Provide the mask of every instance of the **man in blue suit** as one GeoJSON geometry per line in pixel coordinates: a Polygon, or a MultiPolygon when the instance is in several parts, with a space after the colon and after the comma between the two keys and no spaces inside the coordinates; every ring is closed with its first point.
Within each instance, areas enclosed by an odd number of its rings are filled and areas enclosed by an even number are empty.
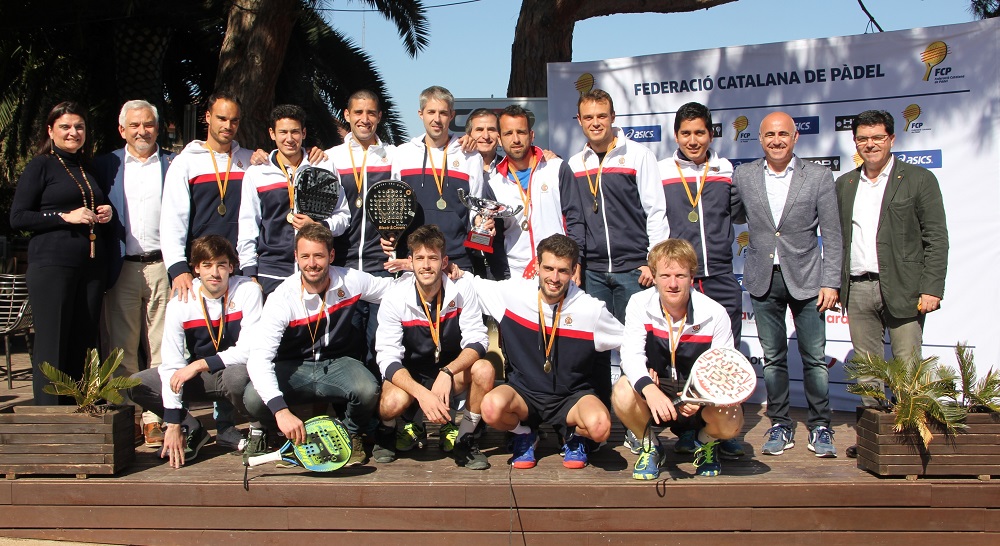
{"type": "Polygon", "coordinates": [[[791,310],[803,367],[803,380],[808,409],[809,449],[818,457],[836,457],[830,425],[829,374],[825,357],[826,338],[824,312],[837,307],[841,279],[842,241],[838,206],[832,174],[829,169],[799,158],[792,153],[799,136],[793,119],[783,111],[766,115],[761,124],[759,135],[765,158],[738,166],[731,181],[742,208],[734,217],[745,215],[750,238],[744,268],[744,286],[750,294],[760,343],[764,353],[764,377],[767,393],[767,417],[772,421],[762,452],[769,455],[779,455],[794,445],[794,433],[789,415],[788,338],[785,320],[787,310],[791,310]],[[817,233],[817,227],[821,232],[822,246],[817,233]]]}
{"type": "MultiPolygon", "coordinates": [[[[170,288],[160,249],[159,231],[161,198],[164,177],[175,154],[161,149],[157,144],[159,120],[156,107],[146,101],[132,100],[123,105],[119,118],[119,131],[125,141],[125,147],[97,158],[95,163],[100,183],[114,210],[110,227],[115,236],[105,239],[111,247],[106,255],[110,257],[108,287],[103,305],[102,336],[105,355],[119,346],[124,352],[122,371],[129,376],[140,371],[139,348],[146,357],[145,369],[159,366],[164,319],[170,288]]],[[[142,420],[145,443],[149,447],[162,445],[163,438],[159,418],[147,411],[142,420]]]]}

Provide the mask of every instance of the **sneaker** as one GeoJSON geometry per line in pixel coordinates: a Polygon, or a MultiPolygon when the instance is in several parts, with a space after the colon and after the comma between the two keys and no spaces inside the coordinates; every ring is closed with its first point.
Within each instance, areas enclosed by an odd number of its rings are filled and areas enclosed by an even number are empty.
{"type": "Polygon", "coordinates": [[[633,478],[639,480],[654,480],[658,478],[660,473],[660,467],[664,462],[665,458],[662,448],[659,444],[655,444],[647,446],[640,446],[640,453],[633,470],[633,478]]]}
{"type": "Polygon", "coordinates": [[[266,433],[263,429],[251,428],[247,438],[241,444],[244,465],[248,465],[248,459],[251,457],[262,455],[268,452],[266,433]]]}
{"type": "Polygon", "coordinates": [[[511,463],[514,468],[523,469],[533,468],[536,464],[535,449],[538,443],[538,435],[533,431],[526,434],[516,434],[513,438],[511,448],[512,454],[511,463]]]}
{"type": "Polygon", "coordinates": [[[642,442],[632,433],[632,431],[627,429],[625,435],[623,444],[631,453],[635,455],[639,455],[643,450],[642,442]]]}
{"type": "Polygon", "coordinates": [[[697,436],[698,430],[685,430],[678,438],[673,449],[675,453],[684,454],[690,454],[695,452],[698,447],[697,436]]]}
{"type": "Polygon", "coordinates": [[[147,423],[142,425],[142,433],[145,447],[160,447],[163,445],[164,435],[161,423],[147,423]]]}
{"type": "Polygon", "coordinates": [[[762,448],[762,453],[769,455],[781,455],[787,449],[794,448],[794,436],[792,431],[789,427],[782,425],[774,425],[764,434],[767,439],[762,448]]]}
{"type": "Polygon", "coordinates": [[[458,466],[467,468],[471,470],[486,470],[491,466],[486,456],[480,451],[475,438],[472,433],[467,433],[455,444],[452,453],[458,466]]]}
{"type": "Polygon", "coordinates": [[[182,427],[182,431],[185,435],[186,439],[185,446],[185,453],[184,457],[186,462],[194,460],[197,456],[201,448],[209,442],[210,436],[204,428],[200,426],[190,431],[185,427],[182,427]]]}
{"type": "Polygon", "coordinates": [[[352,452],[346,466],[358,466],[363,465],[368,462],[368,457],[365,451],[363,440],[360,434],[351,434],[351,448],[352,452]]]}
{"type": "Polygon", "coordinates": [[[439,432],[439,445],[442,451],[448,453],[452,452],[458,439],[458,427],[450,421],[441,426],[439,432]]]}
{"type": "Polygon", "coordinates": [[[395,427],[389,427],[380,423],[376,428],[375,437],[375,444],[373,448],[372,457],[376,463],[390,463],[396,460],[396,431],[395,427]]]}
{"type": "Polygon", "coordinates": [[[720,443],[716,440],[703,444],[699,443],[694,455],[694,464],[697,476],[717,476],[721,473],[722,467],[717,455],[717,449],[720,443]]]}
{"type": "Polygon", "coordinates": [[[745,455],[745,451],[742,442],[735,438],[723,440],[719,440],[719,455],[721,459],[737,459],[745,455]]]}
{"type": "Polygon", "coordinates": [[[564,455],[563,466],[567,468],[574,469],[584,468],[588,464],[587,455],[587,439],[574,434],[569,436],[566,443],[563,447],[564,455]]]}
{"type": "Polygon", "coordinates": [[[223,430],[217,432],[215,443],[218,446],[231,451],[239,450],[241,444],[244,440],[242,433],[234,426],[230,426],[223,430]]]}
{"type": "Polygon", "coordinates": [[[396,436],[396,451],[409,451],[415,448],[423,448],[426,444],[426,431],[422,424],[407,421],[401,429],[397,429],[396,436]]]}
{"type": "Polygon", "coordinates": [[[833,438],[834,432],[826,426],[817,426],[810,431],[808,445],[808,449],[814,452],[816,457],[823,458],[836,458],[837,454],[836,449],[833,444],[833,438]]]}

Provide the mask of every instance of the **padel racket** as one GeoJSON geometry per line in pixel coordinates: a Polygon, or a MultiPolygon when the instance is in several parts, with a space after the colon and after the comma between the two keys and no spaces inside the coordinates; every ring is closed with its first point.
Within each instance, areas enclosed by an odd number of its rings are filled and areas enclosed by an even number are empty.
{"type": "Polygon", "coordinates": [[[305,421],[306,441],[296,446],[290,439],[277,451],[247,458],[247,466],[252,467],[271,462],[284,462],[305,468],[315,472],[331,472],[343,467],[351,457],[352,452],[350,436],[342,423],[327,416],[317,416],[305,421]]]}
{"type": "MultiPolygon", "coordinates": [[[[387,240],[392,239],[398,244],[400,235],[408,228],[415,218],[417,209],[417,203],[411,187],[403,181],[392,179],[375,183],[368,190],[365,200],[365,209],[368,217],[374,225],[382,238],[387,240]]],[[[394,250],[390,259],[396,259],[394,250]]]]}
{"type": "Polygon", "coordinates": [[[745,356],[734,348],[726,347],[718,347],[705,352],[694,363],[684,387],[680,394],[680,402],[702,405],[717,406],[728,406],[737,405],[749,398],[754,391],[757,379],[756,372],[745,356]]]}
{"type": "Polygon", "coordinates": [[[296,212],[304,214],[316,222],[321,222],[328,219],[336,209],[337,203],[341,188],[338,178],[329,170],[311,166],[304,166],[295,173],[293,184],[295,188],[294,203],[296,212]]]}

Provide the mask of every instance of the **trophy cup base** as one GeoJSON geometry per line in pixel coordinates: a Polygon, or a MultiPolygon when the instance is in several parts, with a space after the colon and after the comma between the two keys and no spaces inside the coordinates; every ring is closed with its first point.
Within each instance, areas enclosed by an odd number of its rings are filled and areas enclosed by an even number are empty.
{"type": "Polygon", "coordinates": [[[493,253],[493,236],[488,235],[475,232],[470,232],[467,237],[464,243],[464,247],[482,251],[486,253],[493,253]]]}

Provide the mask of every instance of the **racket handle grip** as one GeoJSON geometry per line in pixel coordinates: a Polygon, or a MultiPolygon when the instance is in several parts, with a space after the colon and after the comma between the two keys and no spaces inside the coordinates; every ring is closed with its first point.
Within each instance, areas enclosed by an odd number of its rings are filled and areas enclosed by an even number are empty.
{"type": "Polygon", "coordinates": [[[247,462],[248,466],[252,467],[264,464],[270,462],[277,462],[282,460],[282,455],[280,451],[275,451],[275,452],[249,457],[247,462]]]}

